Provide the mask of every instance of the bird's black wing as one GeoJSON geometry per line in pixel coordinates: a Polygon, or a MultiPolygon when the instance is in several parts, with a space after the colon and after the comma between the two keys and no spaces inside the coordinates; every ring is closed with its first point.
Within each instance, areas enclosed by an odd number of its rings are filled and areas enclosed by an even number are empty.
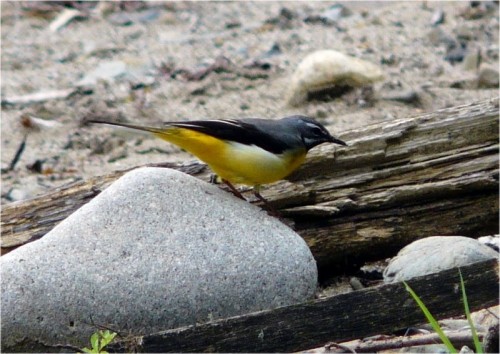
{"type": "Polygon", "coordinates": [[[280,134],[279,124],[278,121],[248,118],[243,120],[209,120],[185,122],[179,122],[165,123],[168,125],[188,129],[209,135],[219,139],[236,142],[247,145],[255,145],[263,149],[272,153],[278,154],[282,153],[291,147],[288,139],[284,139],[280,134]]]}

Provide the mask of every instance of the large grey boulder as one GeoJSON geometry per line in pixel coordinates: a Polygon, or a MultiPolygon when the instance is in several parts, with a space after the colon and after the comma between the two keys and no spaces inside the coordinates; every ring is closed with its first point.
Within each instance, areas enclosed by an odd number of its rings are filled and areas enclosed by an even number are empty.
{"type": "Polygon", "coordinates": [[[103,325],[125,334],[143,334],[305,301],[313,297],[317,283],[316,264],[305,242],[289,228],[260,209],[218,188],[176,171],[156,168],[143,168],[129,172],[91,201],[62,222],[43,238],[15,250],[1,258],[2,300],[1,330],[3,351],[49,351],[54,344],[85,346],[98,325],[103,325]]]}
{"type": "Polygon", "coordinates": [[[474,239],[461,236],[433,236],[415,241],[405,247],[390,261],[383,274],[385,283],[391,283],[410,279],[415,277],[438,272],[447,269],[464,266],[469,264],[494,258],[498,258],[498,253],[487,246],[474,239]]]}

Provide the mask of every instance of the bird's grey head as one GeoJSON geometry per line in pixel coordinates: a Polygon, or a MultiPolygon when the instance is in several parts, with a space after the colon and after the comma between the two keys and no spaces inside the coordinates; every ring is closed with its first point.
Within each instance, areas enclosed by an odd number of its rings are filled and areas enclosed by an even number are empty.
{"type": "Polygon", "coordinates": [[[307,150],[308,150],[320,144],[329,142],[347,146],[345,142],[331,135],[325,127],[313,119],[306,116],[297,115],[288,117],[282,119],[286,120],[293,124],[295,128],[298,132],[307,150]]]}

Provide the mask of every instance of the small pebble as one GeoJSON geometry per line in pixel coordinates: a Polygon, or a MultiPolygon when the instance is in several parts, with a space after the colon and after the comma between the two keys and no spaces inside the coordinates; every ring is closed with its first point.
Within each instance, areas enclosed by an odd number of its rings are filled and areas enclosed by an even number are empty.
{"type": "Polygon", "coordinates": [[[500,235],[494,235],[492,236],[485,236],[478,238],[478,241],[483,244],[493,249],[498,252],[500,251],[500,235]]]}
{"type": "Polygon", "coordinates": [[[478,75],[478,88],[482,88],[486,89],[491,88],[498,88],[499,86],[499,74],[498,70],[492,67],[486,65],[482,65],[480,68],[478,75]]]}
{"type": "Polygon", "coordinates": [[[478,49],[476,50],[472,50],[467,53],[466,54],[463,60],[463,64],[462,65],[465,71],[474,71],[478,69],[481,63],[482,58],[481,53],[482,52],[478,49]]]}
{"type": "Polygon", "coordinates": [[[351,277],[349,281],[349,282],[351,286],[354,291],[359,290],[361,290],[365,288],[359,279],[355,277],[351,277]]]}
{"type": "Polygon", "coordinates": [[[445,14],[443,10],[439,9],[434,12],[434,13],[431,20],[431,24],[434,28],[435,27],[445,22],[445,14]]]}
{"type": "Polygon", "coordinates": [[[466,44],[462,42],[462,43],[455,42],[455,43],[447,45],[447,52],[444,58],[444,59],[452,64],[460,62],[462,62],[467,52],[466,45],[466,44]]]}

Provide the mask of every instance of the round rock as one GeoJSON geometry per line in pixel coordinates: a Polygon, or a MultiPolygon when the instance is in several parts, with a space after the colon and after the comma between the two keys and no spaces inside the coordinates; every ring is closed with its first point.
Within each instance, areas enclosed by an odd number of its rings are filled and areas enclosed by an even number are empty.
{"type": "Polygon", "coordinates": [[[403,248],[389,263],[385,270],[383,275],[385,283],[389,283],[401,281],[424,275],[438,272],[444,270],[490,259],[498,257],[498,253],[487,246],[474,239],[460,236],[434,236],[418,240],[403,248]]]}
{"type": "Polygon", "coordinates": [[[498,88],[499,86],[499,71],[496,69],[490,66],[485,65],[481,65],[478,75],[478,88],[498,88]]]}
{"type": "Polygon", "coordinates": [[[138,335],[306,301],[314,296],[317,284],[316,264],[308,247],[300,236],[264,211],[216,187],[179,172],[160,168],[141,168],[127,173],[99,195],[67,218],[41,239],[16,249],[1,258],[2,296],[2,351],[47,351],[55,344],[69,344],[79,347],[88,346],[89,338],[99,324],[121,333],[138,335]]]}
{"type": "Polygon", "coordinates": [[[297,106],[303,103],[308,99],[308,95],[325,90],[341,86],[358,87],[366,86],[382,79],[384,74],[381,69],[376,65],[361,59],[349,56],[340,52],[333,50],[321,50],[308,54],[298,66],[292,78],[288,98],[289,105],[297,106]]]}

